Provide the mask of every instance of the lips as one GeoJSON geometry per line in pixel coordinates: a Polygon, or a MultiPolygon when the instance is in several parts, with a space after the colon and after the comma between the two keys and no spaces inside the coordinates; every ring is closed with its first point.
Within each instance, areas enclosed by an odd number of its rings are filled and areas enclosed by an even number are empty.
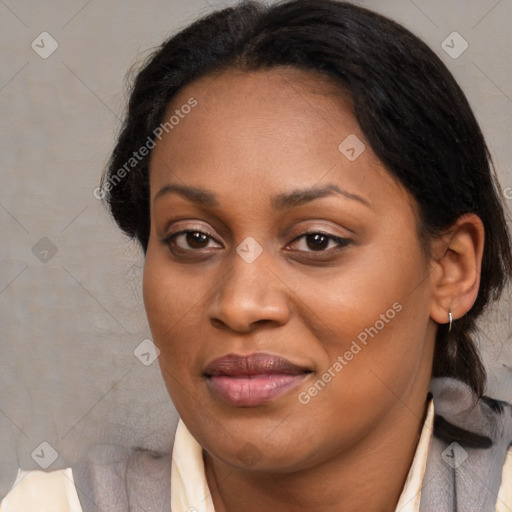
{"type": "Polygon", "coordinates": [[[260,405],[273,399],[299,385],[306,376],[312,372],[308,368],[296,365],[286,359],[269,354],[261,353],[243,356],[232,354],[216,359],[207,365],[204,372],[209,389],[217,397],[231,405],[242,407],[252,407],[260,405]]]}

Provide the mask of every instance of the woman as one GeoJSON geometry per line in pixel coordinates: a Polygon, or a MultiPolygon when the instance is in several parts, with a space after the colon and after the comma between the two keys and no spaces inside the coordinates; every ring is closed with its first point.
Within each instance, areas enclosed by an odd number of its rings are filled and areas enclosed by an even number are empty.
{"type": "Polygon", "coordinates": [[[512,254],[503,205],[483,136],[465,97],[448,70],[427,46],[392,20],[348,3],[327,0],[293,1],[268,7],[251,2],[212,13],[163,43],[138,75],[130,99],[128,113],[101,187],[114,218],[125,233],[137,239],[145,253],[144,301],[167,390],[180,415],[172,456],[134,451],[129,454],[99,453],[62,472],[21,472],[1,510],[29,510],[29,492],[54,490],[64,510],[157,510],[222,512],[271,510],[302,511],[454,511],[512,510],[512,406],[484,395],[485,371],[472,337],[477,319],[491,300],[497,299],[512,274],[512,254]]]}

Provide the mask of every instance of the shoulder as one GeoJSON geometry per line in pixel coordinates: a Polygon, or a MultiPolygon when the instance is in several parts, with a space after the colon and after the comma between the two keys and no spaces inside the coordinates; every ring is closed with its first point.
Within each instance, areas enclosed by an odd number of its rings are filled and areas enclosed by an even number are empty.
{"type": "Polygon", "coordinates": [[[77,490],[83,505],[83,512],[99,512],[105,510],[113,512],[123,512],[127,510],[135,512],[153,510],[170,510],[170,491],[171,457],[170,453],[157,452],[143,449],[129,449],[112,446],[97,446],[85,457],[79,460],[72,468],[77,490]]]}
{"type": "MultiPolygon", "coordinates": [[[[512,477],[511,458],[512,428],[512,407],[510,403],[487,396],[478,397],[466,383],[456,379],[444,377],[432,379],[430,390],[433,394],[435,415],[425,476],[425,485],[422,491],[422,502],[427,510],[454,510],[457,505],[462,510],[494,510],[498,504],[497,495],[503,496],[512,477]]],[[[505,504],[512,505],[508,496],[505,504]]]]}
{"type": "Polygon", "coordinates": [[[170,510],[170,494],[171,454],[141,449],[131,449],[113,445],[99,445],[90,450],[88,454],[68,468],[50,471],[18,471],[18,476],[11,490],[0,503],[0,512],[35,512],[45,509],[43,505],[53,512],[124,512],[128,510],[135,512],[145,512],[155,510],[170,510]]]}
{"type": "Polygon", "coordinates": [[[52,510],[52,512],[83,512],[80,503],[74,484],[71,467],[52,471],[42,471],[38,470],[28,471],[19,469],[16,479],[11,490],[0,503],[0,512],[34,512],[44,510],[52,510]]]}
{"type": "Polygon", "coordinates": [[[444,377],[432,379],[430,389],[433,395],[435,407],[434,436],[445,441],[456,442],[469,448],[490,448],[499,444],[507,448],[512,441],[512,404],[502,400],[486,396],[477,397],[468,385],[461,381],[453,378],[444,377]]]}

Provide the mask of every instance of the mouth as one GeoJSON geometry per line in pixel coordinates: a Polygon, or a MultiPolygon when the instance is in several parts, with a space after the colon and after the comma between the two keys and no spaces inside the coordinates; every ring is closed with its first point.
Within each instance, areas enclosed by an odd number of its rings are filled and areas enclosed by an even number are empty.
{"type": "Polygon", "coordinates": [[[241,407],[254,407],[265,403],[279,396],[300,384],[312,371],[305,367],[294,364],[286,359],[266,353],[257,353],[245,356],[230,354],[215,360],[208,364],[203,373],[210,391],[217,397],[231,405],[241,407]]]}

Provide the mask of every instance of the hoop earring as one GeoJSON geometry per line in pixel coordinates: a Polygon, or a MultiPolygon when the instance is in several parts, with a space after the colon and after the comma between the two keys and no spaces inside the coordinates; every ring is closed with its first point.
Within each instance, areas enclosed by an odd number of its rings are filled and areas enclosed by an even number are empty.
{"type": "Polygon", "coordinates": [[[452,319],[452,314],[453,313],[449,312],[449,328],[448,332],[450,332],[452,328],[453,318],[452,319]]]}

